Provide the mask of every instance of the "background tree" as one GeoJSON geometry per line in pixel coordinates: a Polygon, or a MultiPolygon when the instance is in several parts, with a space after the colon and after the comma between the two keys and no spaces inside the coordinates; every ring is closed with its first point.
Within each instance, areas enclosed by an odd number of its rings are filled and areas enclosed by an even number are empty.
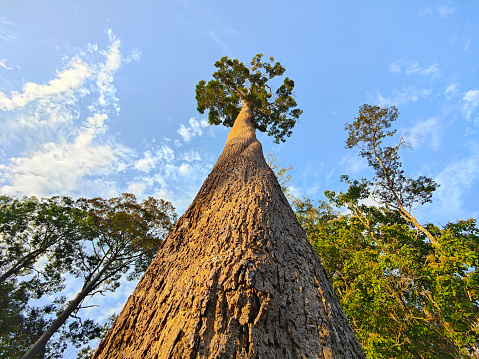
{"type": "MultiPolygon", "coordinates": [[[[73,257],[65,257],[62,265],[71,267],[70,273],[84,282],[83,287],[77,295],[59,315],[45,332],[22,358],[34,358],[43,348],[50,338],[67,320],[70,316],[78,311],[86,297],[90,297],[96,294],[116,290],[120,285],[120,280],[126,273],[128,281],[134,279],[143,273],[160,247],[163,238],[171,229],[176,219],[173,206],[168,202],[150,197],[138,204],[134,195],[124,194],[120,197],[105,200],[100,198],[90,199],[80,199],[77,204],[88,213],[86,225],[83,229],[83,240],[80,251],[73,257]]],[[[59,254],[59,258],[62,250],[58,248],[59,254]]]]}
{"type": "Polygon", "coordinates": [[[274,63],[274,58],[270,57],[269,62],[261,62],[263,54],[257,54],[252,60],[249,67],[236,59],[230,59],[225,56],[215,63],[215,67],[219,69],[213,75],[214,79],[207,83],[203,79],[196,87],[196,97],[198,105],[198,110],[202,115],[205,110],[209,110],[208,118],[211,125],[217,125],[222,124],[228,127],[232,127],[242,107],[246,107],[252,111],[254,128],[275,138],[275,142],[285,141],[285,136],[289,137],[296,122],[303,110],[295,108],[297,104],[293,96],[294,81],[287,77],[274,93],[269,82],[277,76],[282,76],[286,69],[278,62],[274,63]]]}
{"type": "Polygon", "coordinates": [[[381,204],[385,204],[397,210],[402,217],[424,233],[432,243],[436,245],[437,241],[427,229],[419,223],[413,214],[415,208],[431,201],[432,193],[437,189],[438,184],[428,177],[420,176],[416,179],[407,178],[404,174],[398,153],[400,149],[408,145],[403,136],[397,145],[382,147],[382,142],[385,138],[393,136],[397,131],[389,129],[398,116],[398,111],[394,106],[382,108],[365,104],[360,107],[358,116],[353,123],[344,125],[348,135],[345,148],[359,147],[361,157],[367,158],[368,164],[375,170],[373,196],[381,204]]]}
{"type": "Polygon", "coordinates": [[[431,225],[427,228],[434,234],[438,245],[433,245],[422,232],[418,232],[397,210],[360,204],[361,198],[366,195],[358,182],[352,182],[346,193],[328,193],[330,207],[306,205],[297,214],[301,222],[309,224],[304,227],[313,246],[320,257],[343,307],[369,358],[477,358],[479,351],[479,305],[476,298],[479,294],[479,239],[476,221],[472,219],[448,224],[440,228],[431,225]],[[345,214],[339,214],[346,209],[351,209],[345,214]],[[340,210],[334,214],[334,206],[340,210]]]}
{"type": "Polygon", "coordinates": [[[0,196],[0,284],[13,276],[25,276],[34,272],[40,275],[35,276],[35,280],[39,281],[43,277],[48,276],[48,280],[40,281],[35,290],[44,291],[46,287],[58,287],[59,283],[61,268],[49,266],[40,272],[35,264],[41,256],[47,256],[57,265],[54,256],[60,247],[63,258],[70,255],[76,242],[80,239],[79,229],[86,214],[80,209],[76,208],[73,199],[66,197],[54,197],[40,200],[34,197],[20,199],[16,199],[6,196],[0,196]]]}
{"type": "Polygon", "coordinates": [[[267,151],[265,160],[269,167],[272,169],[276,176],[282,191],[286,197],[291,203],[295,198],[291,191],[291,186],[293,186],[292,175],[291,177],[290,172],[293,168],[291,165],[287,167],[281,167],[283,164],[283,162],[279,160],[273,153],[267,151]]]}
{"type": "MultiPolygon", "coordinates": [[[[87,345],[83,347],[77,353],[77,359],[91,359],[96,349],[97,348],[93,348],[89,345],[87,345]]],[[[118,317],[118,315],[116,314],[112,314],[107,320],[101,328],[100,331],[100,336],[101,338],[105,336],[106,334],[110,329],[118,317]]]]}
{"type": "MultiPolygon", "coordinates": [[[[53,296],[64,288],[63,274],[69,269],[60,263],[66,258],[72,257],[81,238],[80,229],[83,225],[82,221],[86,219],[86,212],[76,207],[75,202],[68,197],[55,197],[47,199],[39,199],[32,197],[17,199],[6,196],[0,196],[0,295],[2,299],[0,305],[0,358],[18,358],[25,349],[31,346],[52,322],[51,316],[62,307],[65,301],[64,296],[47,300],[51,303],[39,305],[35,301],[48,296],[53,296]]],[[[85,337],[69,337],[66,331],[59,335],[42,350],[39,357],[60,358],[68,342],[76,343],[94,335],[99,329],[93,323],[88,322],[83,331],[85,337]]]]}

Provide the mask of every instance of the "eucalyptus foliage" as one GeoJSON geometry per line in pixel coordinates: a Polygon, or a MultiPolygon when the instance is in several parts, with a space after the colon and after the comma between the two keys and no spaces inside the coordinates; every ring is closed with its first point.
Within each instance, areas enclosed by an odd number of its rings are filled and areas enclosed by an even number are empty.
{"type": "Polygon", "coordinates": [[[274,92],[270,85],[271,80],[284,74],[285,68],[271,56],[268,61],[262,62],[262,54],[257,54],[252,60],[249,67],[236,59],[230,59],[226,56],[217,61],[214,66],[218,69],[213,75],[213,79],[208,82],[201,80],[196,87],[197,110],[202,114],[209,109],[208,117],[210,125],[218,125],[222,124],[228,127],[232,127],[243,105],[247,106],[253,113],[253,124],[255,128],[275,138],[275,143],[284,142],[286,137],[290,136],[293,128],[302,111],[296,108],[297,104],[293,95],[294,81],[286,77],[281,85],[274,92]]]}

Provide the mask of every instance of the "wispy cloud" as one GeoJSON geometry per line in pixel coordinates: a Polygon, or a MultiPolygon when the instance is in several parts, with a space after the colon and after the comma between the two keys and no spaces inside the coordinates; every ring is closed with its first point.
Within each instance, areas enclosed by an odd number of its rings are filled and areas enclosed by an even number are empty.
{"type": "Polygon", "coordinates": [[[419,89],[413,86],[409,86],[401,90],[394,90],[391,96],[385,97],[380,92],[376,93],[374,100],[380,106],[397,106],[414,102],[418,101],[420,98],[424,98],[428,96],[433,92],[429,89],[419,89]]]}
{"type": "Polygon", "coordinates": [[[136,149],[123,145],[119,139],[109,133],[108,124],[120,117],[119,99],[116,94],[115,76],[127,62],[140,59],[140,51],[135,49],[127,57],[122,54],[120,40],[108,29],[109,44],[105,47],[90,43],[75,56],[66,60],[65,67],[58,70],[44,83],[27,82],[22,89],[8,93],[0,92],[0,127],[0,154],[4,157],[0,167],[0,192],[16,196],[28,195],[45,196],[56,195],[113,197],[122,192],[132,192],[139,198],[154,195],[171,201],[180,213],[188,207],[213,165],[213,160],[208,155],[191,148],[192,139],[203,135],[209,123],[204,119],[191,118],[186,124],[180,124],[177,131],[178,139],[163,139],[158,145],[155,140],[150,143],[146,142],[136,149]],[[12,147],[16,151],[7,158],[6,152],[12,153],[12,147]]]}
{"type": "Polygon", "coordinates": [[[218,37],[215,31],[210,31],[210,35],[211,37],[214,41],[220,48],[222,53],[228,54],[229,57],[231,53],[231,52],[230,48],[218,37]]]}
{"type": "Polygon", "coordinates": [[[467,199],[468,192],[472,190],[473,183],[477,183],[479,176],[479,158],[477,145],[473,155],[451,163],[445,167],[445,169],[438,174],[435,179],[441,186],[435,195],[435,207],[434,211],[438,212],[437,215],[448,220],[455,220],[450,217],[462,218],[469,218],[477,215],[479,213],[464,213],[464,203],[467,199]]]}
{"type": "MultiPolygon", "coordinates": [[[[120,50],[121,41],[113,34],[111,29],[108,29],[108,35],[111,43],[108,51],[104,52],[104,55],[106,59],[105,63],[101,64],[97,73],[96,80],[100,95],[99,98],[99,102],[100,106],[106,106],[109,98],[115,105],[119,100],[115,96],[116,89],[112,84],[114,78],[113,75],[120,67],[122,60],[120,50]]],[[[118,107],[116,111],[119,111],[118,107]]]]}
{"type": "Polygon", "coordinates": [[[203,133],[202,129],[206,127],[208,127],[208,123],[205,119],[199,120],[192,118],[189,121],[189,126],[184,126],[186,125],[181,124],[179,129],[177,131],[178,134],[182,137],[185,142],[189,142],[194,136],[201,136],[203,133]]]}
{"type": "Polygon", "coordinates": [[[441,17],[445,18],[454,13],[455,13],[456,9],[456,8],[453,7],[448,5],[442,5],[444,6],[439,6],[437,7],[437,11],[441,17]]]}
{"type": "Polygon", "coordinates": [[[477,89],[467,91],[464,95],[463,98],[464,103],[462,108],[464,117],[469,121],[473,120],[475,126],[479,126],[479,114],[477,113],[479,109],[479,90],[477,89]]]}
{"type": "Polygon", "coordinates": [[[392,73],[399,73],[403,72],[409,75],[414,75],[412,74],[426,76],[432,75],[431,76],[437,75],[440,72],[438,64],[435,63],[423,68],[418,62],[412,62],[402,59],[391,63],[388,70],[392,73]]]}
{"type": "Polygon", "coordinates": [[[440,133],[441,128],[439,119],[436,117],[432,117],[425,120],[418,120],[413,127],[406,131],[409,136],[406,139],[412,147],[417,147],[422,144],[425,143],[429,144],[434,150],[439,150],[441,142],[441,138],[440,133]]]}
{"type": "Polygon", "coordinates": [[[14,23],[8,20],[4,17],[0,17],[0,41],[11,43],[18,39],[18,34],[17,34],[13,31],[12,30],[18,26],[14,23]]]}
{"type": "Polygon", "coordinates": [[[443,5],[435,7],[430,7],[422,9],[419,12],[419,16],[423,16],[437,14],[443,18],[445,18],[452,14],[456,12],[456,8],[448,4],[444,5],[443,5]]]}
{"type": "Polygon", "coordinates": [[[7,60],[8,61],[7,59],[2,59],[4,60],[0,60],[0,67],[1,67],[7,70],[11,70],[12,68],[6,65],[7,60]]]}
{"type": "Polygon", "coordinates": [[[458,85],[457,83],[453,83],[449,85],[444,92],[445,95],[447,99],[450,99],[458,95],[458,85]]]}
{"type": "Polygon", "coordinates": [[[174,150],[170,147],[166,145],[162,145],[161,147],[156,148],[153,152],[149,150],[145,152],[142,158],[135,162],[134,168],[145,173],[149,173],[159,161],[163,160],[167,162],[171,162],[175,157],[174,150]]]}
{"type": "Polygon", "coordinates": [[[368,167],[367,161],[362,157],[359,156],[355,153],[351,153],[342,157],[339,163],[340,167],[341,167],[342,173],[353,175],[360,173],[363,170],[368,167]]]}
{"type": "Polygon", "coordinates": [[[0,91],[0,110],[7,111],[11,111],[20,107],[24,107],[31,102],[38,99],[58,95],[65,93],[70,94],[79,88],[84,82],[88,78],[92,76],[92,72],[89,66],[79,58],[75,57],[70,62],[67,68],[57,74],[56,78],[50,81],[45,85],[29,82],[24,85],[22,92],[14,91],[11,92],[10,96],[0,91]]]}

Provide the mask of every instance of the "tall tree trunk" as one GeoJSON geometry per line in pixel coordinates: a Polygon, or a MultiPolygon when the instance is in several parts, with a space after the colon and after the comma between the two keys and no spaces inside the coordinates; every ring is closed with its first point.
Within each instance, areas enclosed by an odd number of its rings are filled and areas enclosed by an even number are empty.
{"type": "Polygon", "coordinates": [[[114,260],[115,260],[114,255],[105,265],[101,270],[94,278],[90,280],[70,303],[67,307],[50,326],[44,333],[28,351],[23,355],[21,359],[34,359],[38,353],[42,351],[48,341],[55,332],[60,328],[89,293],[90,293],[114,260]]]}
{"type": "Polygon", "coordinates": [[[245,104],[230,132],[223,152],[191,205],[177,223],[129,299],[117,320],[100,344],[93,358],[313,358],[364,358],[364,353],[343,312],[328,280],[327,275],[284,195],[273,172],[265,162],[261,145],[255,136],[250,109],[245,104]]]}

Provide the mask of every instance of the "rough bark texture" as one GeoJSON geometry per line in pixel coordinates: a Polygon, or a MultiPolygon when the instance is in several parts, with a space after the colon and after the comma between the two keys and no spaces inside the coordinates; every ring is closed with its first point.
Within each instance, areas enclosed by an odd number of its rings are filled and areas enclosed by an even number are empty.
{"type": "Polygon", "coordinates": [[[265,162],[261,146],[254,133],[249,109],[244,107],[228,137],[224,150],[191,206],[179,220],[127,302],[117,321],[100,344],[93,358],[326,358],[364,358],[364,354],[341,308],[318,258],[283,194],[274,174],[265,162]]]}

